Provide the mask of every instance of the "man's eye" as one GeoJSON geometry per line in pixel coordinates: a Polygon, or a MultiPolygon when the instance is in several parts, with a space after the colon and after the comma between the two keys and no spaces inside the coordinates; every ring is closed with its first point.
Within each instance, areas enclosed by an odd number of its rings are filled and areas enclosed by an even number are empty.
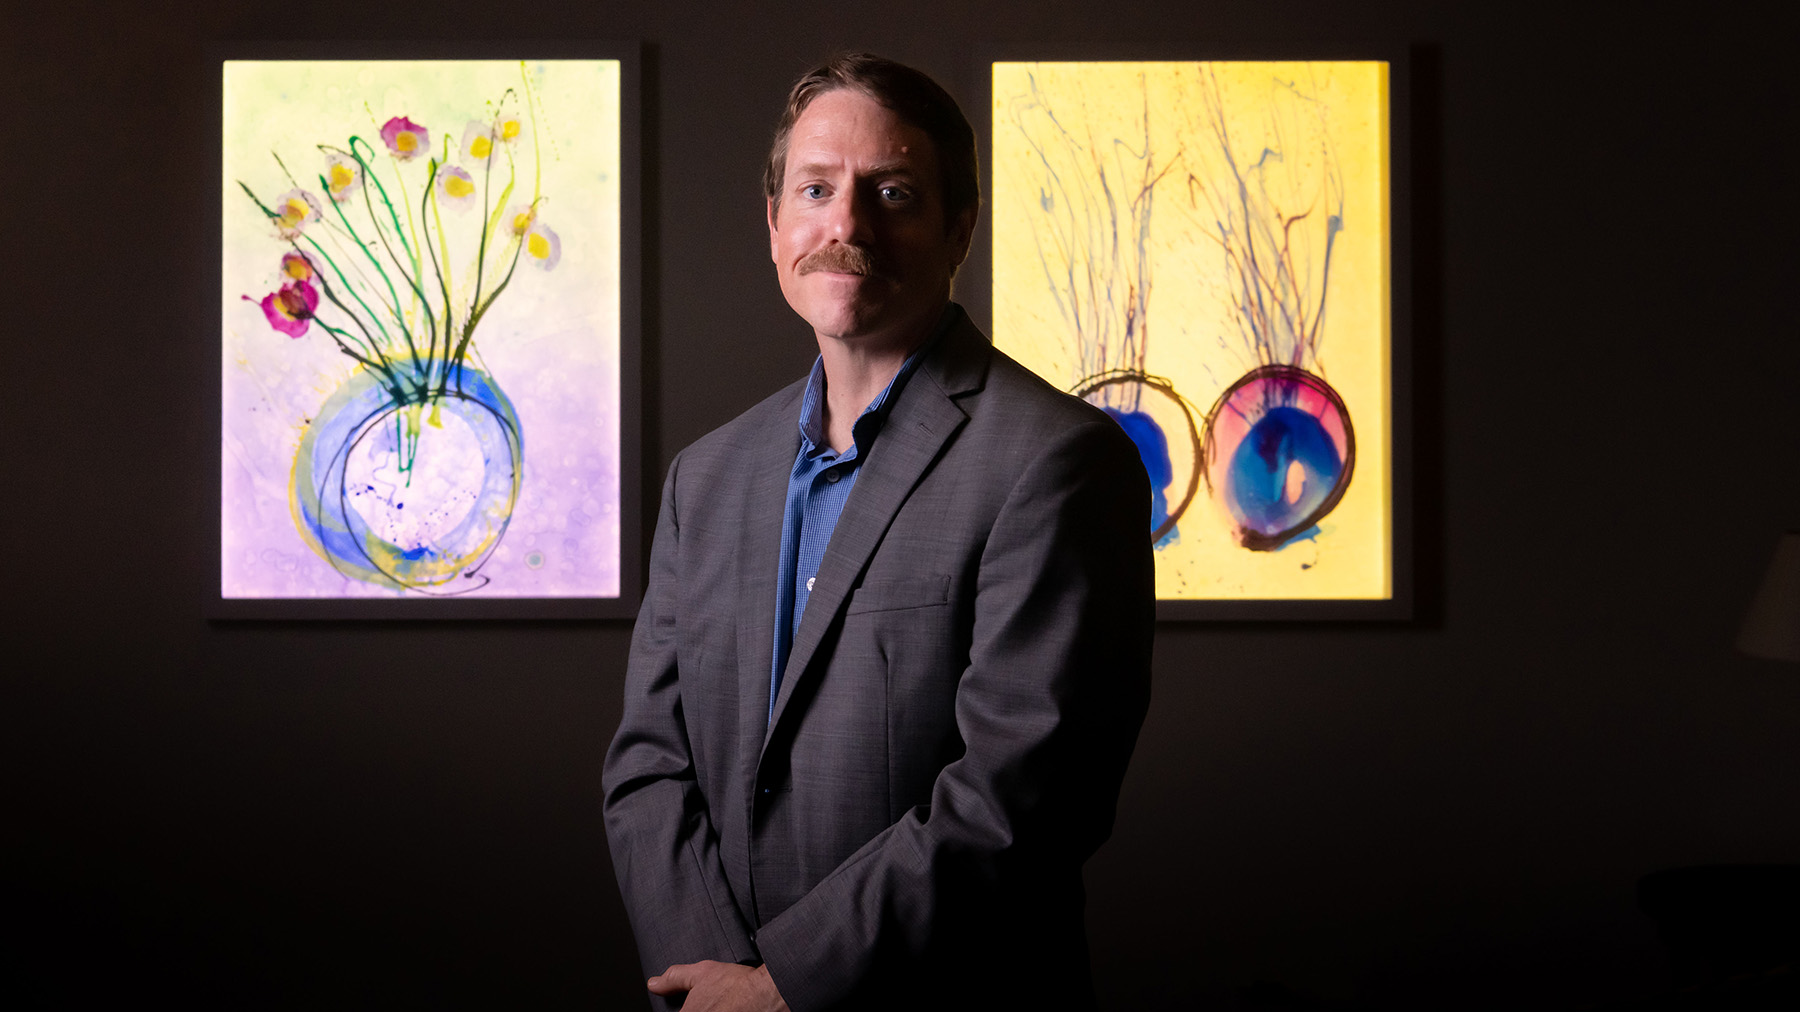
{"type": "Polygon", "coordinates": [[[910,192],[903,187],[891,185],[882,187],[879,192],[883,199],[892,203],[904,202],[910,198],[910,192]]]}
{"type": "Polygon", "coordinates": [[[803,196],[809,199],[820,199],[824,194],[824,187],[819,184],[810,184],[802,188],[801,192],[803,196]]]}

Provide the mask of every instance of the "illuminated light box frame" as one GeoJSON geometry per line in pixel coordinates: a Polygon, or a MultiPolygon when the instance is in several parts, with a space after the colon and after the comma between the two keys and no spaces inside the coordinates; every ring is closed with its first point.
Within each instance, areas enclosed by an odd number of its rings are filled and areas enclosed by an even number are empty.
{"type": "Polygon", "coordinates": [[[1396,228],[1392,60],[1231,61],[993,61],[991,68],[992,331],[996,346],[1052,382],[1103,408],[1134,437],[1152,480],[1154,502],[1145,530],[1155,546],[1160,618],[1402,618],[1410,616],[1403,457],[1396,449],[1396,228]]]}
{"type": "Polygon", "coordinates": [[[630,616],[640,595],[640,530],[637,48],[623,45],[555,44],[390,55],[366,47],[221,53],[218,298],[220,344],[220,587],[207,612],[216,618],[594,618],[630,616]]]}

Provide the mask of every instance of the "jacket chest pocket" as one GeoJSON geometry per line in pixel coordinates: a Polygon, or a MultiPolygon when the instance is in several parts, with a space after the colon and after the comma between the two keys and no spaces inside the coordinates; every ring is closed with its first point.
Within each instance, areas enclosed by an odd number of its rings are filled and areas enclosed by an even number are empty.
{"type": "Polygon", "coordinates": [[[889,611],[905,611],[950,603],[951,578],[947,576],[929,577],[867,581],[854,590],[846,606],[846,616],[889,611]]]}
{"type": "Polygon", "coordinates": [[[866,581],[853,592],[845,608],[843,627],[838,652],[841,657],[847,650],[878,662],[887,673],[891,689],[896,679],[905,680],[941,672],[951,664],[953,654],[967,651],[959,632],[949,576],[866,581]]]}

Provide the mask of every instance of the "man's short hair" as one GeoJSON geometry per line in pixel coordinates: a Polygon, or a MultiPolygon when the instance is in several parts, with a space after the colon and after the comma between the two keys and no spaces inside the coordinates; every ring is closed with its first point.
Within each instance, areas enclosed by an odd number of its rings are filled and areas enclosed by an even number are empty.
{"type": "Polygon", "coordinates": [[[779,206],[791,133],[795,124],[810,103],[824,93],[844,89],[856,90],[893,111],[901,121],[924,132],[933,143],[941,174],[941,190],[947,225],[963,212],[979,207],[978,166],[974,131],[953,98],[931,78],[918,70],[873,54],[856,53],[839,56],[799,78],[793,86],[773,139],[764,178],[765,196],[779,206]]]}

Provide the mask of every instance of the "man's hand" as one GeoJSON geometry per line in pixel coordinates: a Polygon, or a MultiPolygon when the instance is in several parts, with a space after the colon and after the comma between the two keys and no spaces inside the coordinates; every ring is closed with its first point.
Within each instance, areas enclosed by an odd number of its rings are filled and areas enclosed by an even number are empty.
{"type": "Polygon", "coordinates": [[[707,960],[692,964],[676,964],[647,981],[648,990],[664,997],[687,991],[687,998],[683,1006],[684,1012],[789,1012],[766,967],[751,968],[738,964],[707,960]]]}

